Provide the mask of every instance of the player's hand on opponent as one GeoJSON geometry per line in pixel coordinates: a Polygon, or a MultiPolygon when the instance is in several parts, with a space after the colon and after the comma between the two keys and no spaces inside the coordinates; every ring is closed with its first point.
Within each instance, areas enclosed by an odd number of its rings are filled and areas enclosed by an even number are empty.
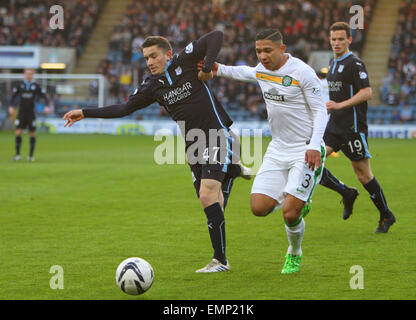
{"type": "Polygon", "coordinates": [[[15,111],[14,107],[10,106],[9,105],[8,111],[10,116],[13,116],[14,114],[14,109],[15,111]]]}
{"type": "Polygon", "coordinates": [[[68,112],[63,116],[63,119],[67,121],[64,126],[65,127],[67,126],[71,127],[74,123],[83,119],[84,117],[83,113],[81,109],[76,109],[68,112]]]}
{"type": "Polygon", "coordinates": [[[201,69],[198,74],[198,79],[202,81],[207,81],[212,79],[213,78],[213,74],[212,71],[208,73],[204,72],[201,69]]]}
{"type": "Polygon", "coordinates": [[[46,106],[44,109],[44,114],[48,115],[49,113],[50,115],[50,110],[49,106],[46,106]]]}
{"type": "Polygon", "coordinates": [[[305,162],[309,169],[314,170],[320,167],[321,165],[321,154],[319,151],[313,150],[307,150],[305,154],[305,162]]]}
{"type": "Polygon", "coordinates": [[[202,71],[202,69],[204,65],[204,61],[202,60],[197,63],[197,68],[199,72],[198,77],[198,79],[203,81],[210,80],[215,76],[216,76],[218,68],[218,63],[215,62],[210,73],[206,73],[202,71]]]}

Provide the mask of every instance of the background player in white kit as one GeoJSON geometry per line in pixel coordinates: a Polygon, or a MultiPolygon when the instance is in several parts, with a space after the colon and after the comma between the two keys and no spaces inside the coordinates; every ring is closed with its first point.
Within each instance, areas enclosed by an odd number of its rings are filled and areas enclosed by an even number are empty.
{"type": "Polygon", "coordinates": [[[301,245],[305,228],[304,216],[309,210],[309,204],[314,188],[319,182],[325,157],[325,150],[323,140],[323,136],[327,122],[327,110],[321,95],[321,84],[313,69],[300,60],[285,52],[286,47],[283,43],[282,35],[278,29],[268,29],[258,33],[256,37],[256,54],[260,62],[256,67],[240,66],[227,66],[215,63],[213,70],[215,75],[242,81],[259,82],[267,108],[268,118],[272,135],[272,140],[268,147],[261,167],[254,181],[251,192],[251,208],[254,215],[259,216],[265,216],[277,209],[283,208],[283,216],[289,243],[285,264],[282,270],[283,274],[291,273],[299,271],[302,254],[301,245]]]}

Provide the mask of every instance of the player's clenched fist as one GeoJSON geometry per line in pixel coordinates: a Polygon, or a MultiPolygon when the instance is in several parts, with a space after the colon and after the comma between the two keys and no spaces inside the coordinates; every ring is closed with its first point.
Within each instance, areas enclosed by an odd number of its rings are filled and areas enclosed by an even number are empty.
{"type": "Polygon", "coordinates": [[[68,126],[71,127],[74,123],[83,119],[84,117],[83,113],[81,109],[75,109],[77,110],[72,110],[66,113],[63,117],[64,120],[68,120],[67,121],[64,126],[64,127],[68,126]]]}
{"type": "Polygon", "coordinates": [[[199,72],[198,77],[198,79],[203,81],[210,80],[214,77],[216,76],[218,68],[218,63],[215,62],[210,73],[206,73],[202,71],[202,69],[204,65],[204,60],[202,60],[197,63],[197,68],[199,72]]]}

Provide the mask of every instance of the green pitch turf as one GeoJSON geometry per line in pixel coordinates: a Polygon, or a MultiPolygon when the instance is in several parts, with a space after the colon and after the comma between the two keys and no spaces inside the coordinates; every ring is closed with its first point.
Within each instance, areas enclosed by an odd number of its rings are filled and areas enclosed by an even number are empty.
{"type": "MultiPolygon", "coordinates": [[[[378,222],[378,214],[367,193],[355,178],[349,163],[343,155],[327,160],[326,166],[345,183],[357,187],[360,192],[352,218],[342,221],[342,206],[338,194],[322,187],[317,188],[313,198],[312,210],[306,219],[306,229],[303,245],[303,259],[300,274],[280,275],[288,245],[281,210],[263,219],[250,214],[249,197],[252,181],[237,179],[226,212],[227,251],[231,272],[214,274],[196,274],[195,270],[208,263],[212,255],[205,216],[195,195],[188,165],[156,165],[153,158],[155,147],[161,142],[154,142],[152,137],[93,135],[39,135],[34,164],[27,162],[28,136],[24,135],[21,162],[13,162],[14,134],[1,132],[0,140],[0,299],[206,299],[416,299],[416,264],[415,165],[416,155],[415,140],[370,140],[370,150],[373,156],[372,168],[385,193],[390,206],[398,218],[388,234],[373,234],[378,222]],[[155,272],[155,280],[151,289],[142,296],[129,296],[122,292],[115,283],[115,269],[123,259],[134,256],[142,257],[151,263],[155,272]],[[364,289],[350,289],[351,266],[360,265],[364,273],[364,289]],[[54,274],[49,271],[56,264],[64,270],[64,289],[51,289],[50,281],[54,274]]],[[[263,153],[269,140],[265,138],[263,153]]]]}

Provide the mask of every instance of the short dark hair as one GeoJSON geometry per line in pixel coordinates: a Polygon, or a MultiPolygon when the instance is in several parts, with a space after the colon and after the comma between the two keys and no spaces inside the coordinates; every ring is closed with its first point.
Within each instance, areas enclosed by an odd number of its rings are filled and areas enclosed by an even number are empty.
{"type": "Polygon", "coordinates": [[[173,51],[172,50],[172,47],[169,41],[169,40],[164,37],[160,36],[150,36],[146,38],[142,44],[141,49],[149,47],[156,45],[157,46],[165,52],[166,52],[169,50],[173,51]]]}
{"type": "Polygon", "coordinates": [[[329,30],[332,31],[345,30],[346,32],[347,38],[350,38],[351,36],[351,30],[349,24],[345,22],[340,21],[332,24],[329,30]]]}
{"type": "Polygon", "coordinates": [[[281,33],[278,29],[266,29],[262,31],[258,32],[255,38],[255,41],[260,40],[270,40],[274,42],[283,42],[283,37],[281,33]]]}

